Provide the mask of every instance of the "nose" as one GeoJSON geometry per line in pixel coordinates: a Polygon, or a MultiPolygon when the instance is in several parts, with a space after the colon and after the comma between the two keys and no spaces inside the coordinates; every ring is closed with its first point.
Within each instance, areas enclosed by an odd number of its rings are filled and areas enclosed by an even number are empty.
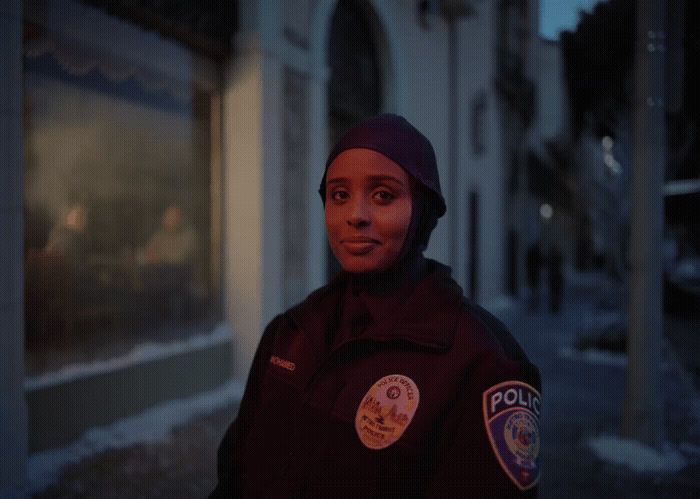
{"type": "Polygon", "coordinates": [[[366,203],[363,199],[357,199],[351,202],[347,214],[347,224],[356,228],[368,226],[370,222],[369,215],[366,203]]]}

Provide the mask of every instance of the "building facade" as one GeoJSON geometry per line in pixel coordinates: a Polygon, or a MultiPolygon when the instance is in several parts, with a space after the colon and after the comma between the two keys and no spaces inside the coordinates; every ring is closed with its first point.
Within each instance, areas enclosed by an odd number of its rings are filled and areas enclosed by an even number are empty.
{"type": "Polygon", "coordinates": [[[60,446],[89,428],[142,410],[158,402],[210,389],[233,376],[244,380],[265,323],[327,281],[336,267],[327,246],[318,186],[332,142],[355,121],[380,112],[401,113],[429,138],[435,148],[448,209],[433,236],[426,255],[453,266],[453,275],[470,297],[487,305],[507,293],[517,293],[523,222],[516,207],[523,197],[524,153],[532,115],[535,33],[538,6],[535,0],[472,1],[326,0],[213,2],[207,9],[174,2],[164,11],[147,2],[136,8],[131,2],[13,0],[0,7],[2,98],[0,108],[3,205],[0,210],[2,234],[2,306],[0,418],[3,443],[0,489],[19,486],[27,453],[60,446]]]}

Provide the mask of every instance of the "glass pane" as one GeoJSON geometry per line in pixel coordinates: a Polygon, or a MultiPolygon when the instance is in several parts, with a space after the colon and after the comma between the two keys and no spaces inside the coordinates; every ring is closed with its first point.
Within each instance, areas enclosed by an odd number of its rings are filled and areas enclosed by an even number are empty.
{"type": "Polygon", "coordinates": [[[79,362],[86,362],[122,355],[142,342],[169,342],[205,332],[219,317],[218,252],[212,250],[212,239],[217,240],[217,208],[212,203],[212,157],[212,148],[221,147],[212,141],[219,99],[207,61],[201,61],[180,46],[93,9],[89,23],[76,21],[75,17],[85,16],[85,7],[68,8],[51,12],[28,11],[25,32],[25,247],[27,370],[30,376],[79,362]],[[157,65],[165,59],[178,71],[163,72],[157,65]],[[133,46],[138,46],[155,62],[134,55],[133,46]]]}

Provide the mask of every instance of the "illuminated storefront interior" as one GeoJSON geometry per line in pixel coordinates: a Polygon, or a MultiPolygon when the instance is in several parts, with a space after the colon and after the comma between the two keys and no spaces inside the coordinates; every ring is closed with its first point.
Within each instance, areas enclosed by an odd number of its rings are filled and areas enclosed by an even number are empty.
{"type": "Polygon", "coordinates": [[[25,2],[24,52],[25,236],[26,369],[29,377],[71,365],[123,355],[139,343],[177,341],[210,329],[221,319],[220,109],[220,77],[217,62],[183,44],[82,2],[25,2]]]}

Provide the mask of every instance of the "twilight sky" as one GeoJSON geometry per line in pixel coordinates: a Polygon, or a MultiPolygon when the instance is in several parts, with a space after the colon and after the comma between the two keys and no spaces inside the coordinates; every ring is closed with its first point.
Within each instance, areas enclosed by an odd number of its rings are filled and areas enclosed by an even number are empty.
{"type": "Polygon", "coordinates": [[[575,28],[579,18],[579,11],[584,10],[591,12],[595,4],[599,3],[600,0],[540,0],[540,33],[542,37],[550,39],[558,39],[560,30],[575,28]]]}

